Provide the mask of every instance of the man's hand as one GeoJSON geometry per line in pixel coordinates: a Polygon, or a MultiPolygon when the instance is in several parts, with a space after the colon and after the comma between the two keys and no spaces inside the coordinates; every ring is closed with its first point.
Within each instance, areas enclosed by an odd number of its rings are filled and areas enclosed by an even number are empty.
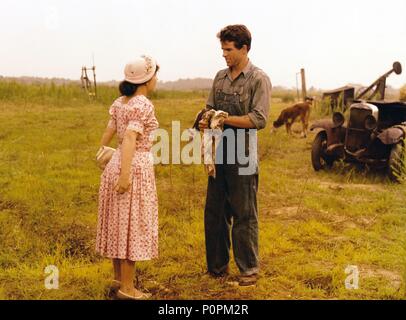
{"type": "Polygon", "coordinates": [[[209,124],[212,118],[216,111],[213,109],[212,109],[204,111],[201,115],[201,118],[199,122],[198,121],[198,126],[200,131],[204,131],[204,130],[209,128],[209,124]]]}
{"type": "Polygon", "coordinates": [[[201,131],[205,131],[203,130],[208,129],[208,125],[207,121],[206,121],[202,119],[201,121],[200,119],[198,126],[199,126],[199,130],[201,131]]]}

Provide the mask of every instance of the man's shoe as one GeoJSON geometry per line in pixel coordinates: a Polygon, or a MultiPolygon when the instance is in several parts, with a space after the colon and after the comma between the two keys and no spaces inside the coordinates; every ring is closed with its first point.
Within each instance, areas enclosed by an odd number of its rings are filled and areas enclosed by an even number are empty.
{"type": "Polygon", "coordinates": [[[255,286],[257,282],[258,276],[255,274],[251,275],[243,275],[239,277],[238,285],[241,287],[246,287],[255,286]]]}
{"type": "Polygon", "coordinates": [[[226,268],[224,271],[217,273],[218,272],[208,271],[207,274],[214,278],[223,278],[228,276],[230,272],[228,264],[226,268]]]}

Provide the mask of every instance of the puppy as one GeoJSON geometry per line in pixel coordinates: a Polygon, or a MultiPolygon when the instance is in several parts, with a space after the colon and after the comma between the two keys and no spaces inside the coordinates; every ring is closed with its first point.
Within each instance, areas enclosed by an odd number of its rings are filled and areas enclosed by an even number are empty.
{"type": "Polygon", "coordinates": [[[307,137],[307,132],[310,113],[310,108],[313,102],[313,98],[306,97],[306,101],[302,103],[298,103],[294,105],[283,110],[282,111],[277,120],[273,122],[273,127],[271,133],[277,128],[282,127],[280,126],[285,125],[288,134],[291,135],[291,127],[294,122],[299,119],[302,123],[302,137],[307,137]]]}
{"type": "Polygon", "coordinates": [[[206,173],[207,171],[208,176],[216,177],[215,158],[216,160],[216,149],[219,144],[221,137],[220,131],[223,131],[224,120],[228,117],[228,113],[223,111],[217,110],[219,111],[210,110],[203,115],[202,119],[207,123],[209,128],[213,130],[218,130],[217,134],[212,135],[212,133],[206,132],[203,135],[202,153],[205,165],[206,173]]]}
{"type": "MultiPolygon", "coordinates": [[[[216,177],[215,163],[216,155],[216,148],[218,145],[221,137],[219,133],[213,135],[212,132],[207,131],[202,133],[203,138],[201,147],[203,160],[205,167],[208,176],[216,177]]],[[[201,121],[206,124],[209,129],[222,131],[223,129],[224,120],[228,117],[228,113],[223,111],[218,110],[216,111],[212,109],[211,110],[203,109],[197,115],[193,126],[191,130],[193,131],[192,135],[196,134],[199,130],[199,122],[201,121]]]]}

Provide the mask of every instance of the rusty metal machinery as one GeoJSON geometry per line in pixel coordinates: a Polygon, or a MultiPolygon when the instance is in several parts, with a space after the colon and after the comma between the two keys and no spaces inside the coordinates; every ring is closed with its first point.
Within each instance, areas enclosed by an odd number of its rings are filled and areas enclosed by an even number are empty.
{"type": "Polygon", "coordinates": [[[400,63],[398,62],[394,62],[393,65],[392,69],[387,72],[381,76],[373,83],[356,96],[356,100],[360,100],[361,99],[369,92],[373,90],[372,94],[368,96],[369,97],[364,100],[370,100],[375,97],[376,100],[384,100],[385,98],[386,81],[387,77],[393,73],[395,73],[398,75],[402,73],[402,67],[400,63]],[[376,95],[379,94],[379,96],[376,95]]]}

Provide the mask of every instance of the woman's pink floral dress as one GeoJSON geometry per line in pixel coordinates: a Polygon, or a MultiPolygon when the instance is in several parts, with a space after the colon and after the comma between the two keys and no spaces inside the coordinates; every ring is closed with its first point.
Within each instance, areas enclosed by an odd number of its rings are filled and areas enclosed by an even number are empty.
{"type": "Polygon", "coordinates": [[[109,258],[127,259],[132,261],[149,260],[158,256],[158,206],[152,155],[150,151],[152,144],[152,133],[159,126],[154,114],[154,106],[146,97],[140,95],[132,98],[127,104],[123,103],[123,97],[118,98],[110,108],[109,112],[111,116],[108,126],[116,129],[119,145],[101,176],[101,183],[99,191],[99,202],[96,244],[96,251],[102,255],[109,258]],[[122,194],[117,193],[114,189],[120,175],[121,157],[121,143],[126,129],[135,131],[139,134],[137,138],[136,147],[133,159],[130,179],[131,183],[130,190],[122,194]]]}

